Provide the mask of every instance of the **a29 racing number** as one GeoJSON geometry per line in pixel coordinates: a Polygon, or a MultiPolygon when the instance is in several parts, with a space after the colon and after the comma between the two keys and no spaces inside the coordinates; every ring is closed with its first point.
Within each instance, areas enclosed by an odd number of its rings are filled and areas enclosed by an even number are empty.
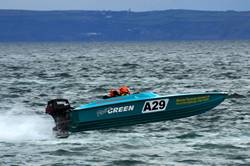
{"type": "Polygon", "coordinates": [[[163,111],[165,110],[168,103],[169,99],[161,99],[163,100],[158,100],[146,101],[143,108],[142,113],[149,113],[163,111]]]}

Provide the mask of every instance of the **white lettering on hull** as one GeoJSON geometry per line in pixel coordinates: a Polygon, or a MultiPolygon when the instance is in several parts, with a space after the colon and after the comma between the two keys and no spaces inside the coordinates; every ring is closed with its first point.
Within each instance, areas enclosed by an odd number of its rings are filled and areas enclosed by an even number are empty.
{"type": "Polygon", "coordinates": [[[111,114],[124,112],[133,111],[134,109],[134,105],[129,105],[131,106],[125,106],[112,108],[108,108],[107,110],[108,114],[111,114]]]}

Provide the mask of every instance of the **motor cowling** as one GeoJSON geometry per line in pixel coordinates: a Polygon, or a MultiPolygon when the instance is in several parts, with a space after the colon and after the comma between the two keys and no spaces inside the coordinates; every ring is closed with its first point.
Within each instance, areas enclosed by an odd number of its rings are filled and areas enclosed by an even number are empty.
{"type": "Polygon", "coordinates": [[[60,137],[67,137],[68,135],[68,127],[70,120],[69,112],[73,109],[70,105],[69,101],[66,99],[55,99],[48,101],[48,103],[45,112],[53,117],[54,120],[56,125],[53,129],[53,130],[57,132],[56,135],[60,137]]]}
{"type": "Polygon", "coordinates": [[[66,99],[55,99],[48,101],[48,103],[46,109],[46,113],[51,115],[53,117],[58,115],[62,115],[68,113],[66,112],[70,111],[71,107],[69,101],[66,99]]]}

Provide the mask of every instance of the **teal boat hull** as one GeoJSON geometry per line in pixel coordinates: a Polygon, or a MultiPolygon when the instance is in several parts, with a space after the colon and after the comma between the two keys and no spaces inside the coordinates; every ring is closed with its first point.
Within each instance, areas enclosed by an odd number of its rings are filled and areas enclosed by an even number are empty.
{"type": "Polygon", "coordinates": [[[70,121],[68,127],[69,132],[74,132],[90,130],[103,129],[126,126],[147,123],[178,119],[192,116],[200,114],[208,111],[212,109],[224,101],[225,97],[226,99],[228,94],[220,92],[213,92],[186,94],[172,95],[164,96],[160,96],[154,93],[149,92],[134,94],[127,96],[121,96],[113,98],[96,101],[92,103],[86,104],[74,109],[70,113],[70,121]]]}

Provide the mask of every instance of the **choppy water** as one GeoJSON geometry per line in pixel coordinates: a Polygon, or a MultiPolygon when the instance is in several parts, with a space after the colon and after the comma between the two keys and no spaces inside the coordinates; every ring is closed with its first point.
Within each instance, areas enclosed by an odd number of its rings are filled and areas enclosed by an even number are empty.
{"type": "Polygon", "coordinates": [[[215,42],[197,41],[195,42],[118,43],[10,43],[0,44],[0,165],[147,165],[250,165],[250,45],[250,41],[231,41],[215,42]],[[163,94],[168,94],[189,92],[222,91],[241,94],[237,98],[229,99],[211,111],[201,115],[183,119],[114,129],[76,133],[65,139],[56,139],[52,133],[53,121],[49,116],[44,114],[44,110],[47,100],[58,97],[68,98],[76,106],[96,99],[105,94],[108,89],[124,84],[129,86],[135,91],[153,91],[163,94]]]}

